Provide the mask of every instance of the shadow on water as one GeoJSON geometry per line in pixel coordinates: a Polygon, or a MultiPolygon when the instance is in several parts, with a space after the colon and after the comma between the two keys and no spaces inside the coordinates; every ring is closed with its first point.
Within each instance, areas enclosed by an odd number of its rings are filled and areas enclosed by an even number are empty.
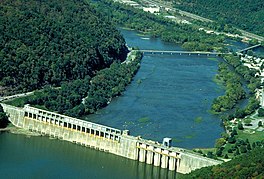
{"type": "Polygon", "coordinates": [[[3,133],[0,136],[0,157],[2,162],[0,162],[0,178],[19,178],[17,177],[26,178],[76,178],[119,179],[153,179],[157,178],[172,179],[176,178],[176,172],[173,172],[163,169],[131,160],[111,154],[102,152],[74,144],[65,141],[55,140],[57,139],[52,140],[47,137],[31,137],[29,138],[22,135],[18,135],[3,133]]]}

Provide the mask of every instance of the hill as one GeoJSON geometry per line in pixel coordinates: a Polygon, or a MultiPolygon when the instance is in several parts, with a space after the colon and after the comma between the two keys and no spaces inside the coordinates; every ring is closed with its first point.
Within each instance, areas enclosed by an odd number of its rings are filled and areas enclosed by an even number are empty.
{"type": "Polygon", "coordinates": [[[92,77],[100,70],[110,66],[115,61],[124,61],[128,51],[125,45],[125,41],[118,31],[112,26],[110,22],[103,18],[101,14],[92,9],[88,4],[81,0],[52,0],[48,1],[34,0],[14,0],[12,1],[4,0],[0,2],[0,95],[10,93],[29,91],[42,88],[44,86],[61,86],[62,82],[67,82],[78,79],[83,79],[87,77],[92,77]]]}

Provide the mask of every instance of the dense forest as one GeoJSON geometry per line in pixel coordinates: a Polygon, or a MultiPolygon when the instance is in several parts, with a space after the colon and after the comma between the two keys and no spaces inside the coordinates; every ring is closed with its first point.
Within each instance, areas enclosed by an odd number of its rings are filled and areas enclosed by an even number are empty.
{"type": "MultiPolygon", "coordinates": [[[[112,98],[120,95],[124,91],[126,86],[131,82],[132,78],[140,67],[140,61],[142,57],[142,54],[138,52],[135,52],[136,58],[135,58],[127,63],[119,63],[115,62],[108,68],[101,70],[92,78],[88,77],[85,78],[63,83],[60,88],[45,87],[44,90],[36,91],[33,96],[24,99],[24,101],[18,105],[22,106],[26,103],[37,106],[41,108],[47,109],[51,111],[56,111],[62,114],[65,114],[74,117],[80,117],[84,115],[91,114],[104,107],[110,102],[112,98]]],[[[15,101],[13,105],[17,105],[15,101]]]]}
{"type": "Polygon", "coordinates": [[[224,27],[228,25],[233,25],[239,28],[264,36],[264,25],[263,21],[264,17],[264,0],[256,0],[252,1],[246,0],[228,0],[224,1],[220,0],[174,0],[175,7],[195,14],[215,20],[219,23],[224,27]]]}
{"type": "Polygon", "coordinates": [[[119,62],[125,60],[128,51],[123,38],[107,19],[103,19],[100,14],[83,1],[79,0],[53,0],[49,1],[35,0],[14,0],[12,1],[4,0],[0,2],[0,93],[3,94],[28,91],[42,88],[44,86],[60,86],[65,82],[70,82],[79,78],[82,81],[94,76],[96,72],[111,65],[114,61],[119,62]]]}
{"type": "Polygon", "coordinates": [[[227,178],[225,179],[242,178],[263,178],[264,174],[264,151],[263,146],[261,147],[257,147],[251,151],[247,153],[237,157],[230,161],[222,164],[220,165],[208,167],[203,168],[190,173],[191,174],[181,176],[180,178],[184,178],[189,179],[191,178],[196,179],[208,179],[212,178],[216,179],[227,178]]]}
{"type": "Polygon", "coordinates": [[[129,28],[149,34],[153,36],[159,36],[162,40],[170,42],[182,44],[185,49],[203,51],[222,50],[224,49],[223,42],[225,37],[220,35],[210,34],[210,35],[203,31],[199,31],[198,28],[185,24],[175,23],[169,19],[165,18],[161,15],[156,15],[146,12],[141,9],[137,9],[127,5],[114,2],[110,0],[102,0],[98,1],[93,1],[93,7],[98,11],[105,17],[107,17],[113,21],[116,25],[123,26],[129,28]]]}

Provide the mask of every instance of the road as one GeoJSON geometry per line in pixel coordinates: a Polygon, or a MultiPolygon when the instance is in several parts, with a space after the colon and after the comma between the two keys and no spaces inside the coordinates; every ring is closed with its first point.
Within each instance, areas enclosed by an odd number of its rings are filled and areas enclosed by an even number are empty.
{"type": "MultiPolygon", "coordinates": [[[[181,10],[173,7],[172,5],[165,2],[163,2],[152,0],[142,0],[142,2],[144,2],[154,6],[158,6],[166,8],[169,8],[171,11],[179,13],[180,15],[188,17],[195,20],[199,20],[205,22],[212,22],[214,21],[207,18],[202,17],[195,14],[184,11],[181,10]]],[[[242,36],[251,39],[255,39],[259,41],[259,42],[263,42],[264,41],[264,37],[260,36],[250,32],[248,32],[244,30],[237,28],[236,29],[242,33],[242,36]]]]}
{"type": "Polygon", "coordinates": [[[176,12],[183,16],[186,16],[193,19],[198,20],[205,22],[214,22],[211,20],[197,15],[184,11],[183,11],[179,9],[175,8],[172,6],[168,4],[165,4],[165,2],[163,3],[157,1],[149,0],[142,0],[142,2],[144,2],[154,6],[158,6],[166,8],[169,8],[171,11],[176,12]]]}
{"type": "Polygon", "coordinates": [[[32,92],[30,92],[19,94],[8,96],[0,97],[0,102],[6,100],[14,99],[15,98],[22,97],[30,95],[34,93],[34,91],[32,92]]]}

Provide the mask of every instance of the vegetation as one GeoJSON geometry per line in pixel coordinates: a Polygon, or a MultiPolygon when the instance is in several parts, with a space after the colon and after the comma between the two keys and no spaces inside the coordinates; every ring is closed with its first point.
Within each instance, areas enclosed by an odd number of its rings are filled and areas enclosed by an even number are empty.
{"type": "Polygon", "coordinates": [[[5,0],[0,2],[0,32],[0,88],[4,89],[5,94],[10,93],[29,91],[42,88],[44,86],[60,86],[64,83],[70,83],[75,80],[79,79],[84,81],[94,76],[100,70],[109,66],[115,61],[117,62],[125,60],[128,51],[123,38],[107,19],[102,18],[103,16],[93,9],[89,4],[82,1],[73,0],[45,1],[23,0],[17,0],[11,1],[5,0]]]}
{"type": "Polygon", "coordinates": [[[101,70],[92,78],[88,77],[85,78],[63,83],[60,88],[56,88],[48,86],[41,90],[35,92],[33,96],[26,97],[7,102],[9,104],[20,106],[22,106],[27,103],[32,105],[52,111],[57,111],[58,113],[65,114],[75,117],[79,117],[83,115],[91,114],[104,107],[110,102],[112,98],[120,95],[124,91],[126,86],[131,82],[132,78],[138,70],[140,61],[143,55],[137,51],[133,51],[135,59],[131,60],[126,63],[119,63],[115,62],[108,68],[101,70]]]}
{"type": "MultiPolygon", "coordinates": [[[[257,147],[253,150],[238,157],[237,157],[230,161],[222,164],[220,165],[207,167],[200,169],[194,171],[189,174],[181,176],[181,178],[193,178],[197,179],[214,178],[216,179],[221,178],[262,178],[264,175],[264,154],[263,145],[257,147]]],[[[243,148],[241,152],[244,150],[243,148]]]]}
{"type": "Polygon", "coordinates": [[[260,117],[264,117],[264,109],[263,108],[259,108],[258,113],[259,118],[260,117]]]}
{"type": "Polygon", "coordinates": [[[4,128],[7,127],[8,123],[8,116],[7,118],[6,114],[3,109],[2,105],[0,103],[0,128],[4,128]]]}
{"type": "Polygon", "coordinates": [[[212,111],[217,112],[221,112],[229,110],[235,107],[239,100],[249,97],[249,101],[246,107],[242,109],[237,108],[234,114],[221,117],[225,120],[231,119],[235,117],[242,118],[250,114],[259,107],[259,102],[256,100],[254,95],[255,89],[260,88],[261,84],[260,78],[256,77],[255,76],[256,71],[249,68],[243,65],[238,56],[228,55],[224,57],[227,63],[223,62],[219,64],[217,79],[222,81],[226,89],[225,95],[219,97],[214,100],[212,106],[212,111]],[[247,96],[244,88],[247,88],[249,91],[247,96]],[[243,83],[245,83],[246,87],[243,83]]]}
{"type": "Polygon", "coordinates": [[[211,19],[217,21],[222,29],[228,28],[228,26],[233,25],[240,28],[244,30],[250,31],[263,36],[264,34],[264,23],[263,25],[264,14],[263,1],[261,0],[247,1],[249,0],[234,0],[230,1],[208,0],[176,0],[174,4],[176,7],[186,11],[206,17],[211,19]]]}
{"type": "Polygon", "coordinates": [[[189,25],[183,24],[179,24],[174,22],[169,19],[165,18],[160,15],[156,15],[145,12],[141,9],[136,9],[132,7],[109,0],[104,0],[100,1],[94,1],[93,3],[96,10],[102,12],[103,16],[111,18],[114,22],[118,25],[137,30],[142,32],[151,34],[153,36],[159,36],[162,40],[170,42],[182,44],[185,49],[192,50],[198,50],[205,51],[218,50],[223,49],[224,36],[212,34],[208,35],[203,31],[199,31],[198,28],[189,25]]]}

